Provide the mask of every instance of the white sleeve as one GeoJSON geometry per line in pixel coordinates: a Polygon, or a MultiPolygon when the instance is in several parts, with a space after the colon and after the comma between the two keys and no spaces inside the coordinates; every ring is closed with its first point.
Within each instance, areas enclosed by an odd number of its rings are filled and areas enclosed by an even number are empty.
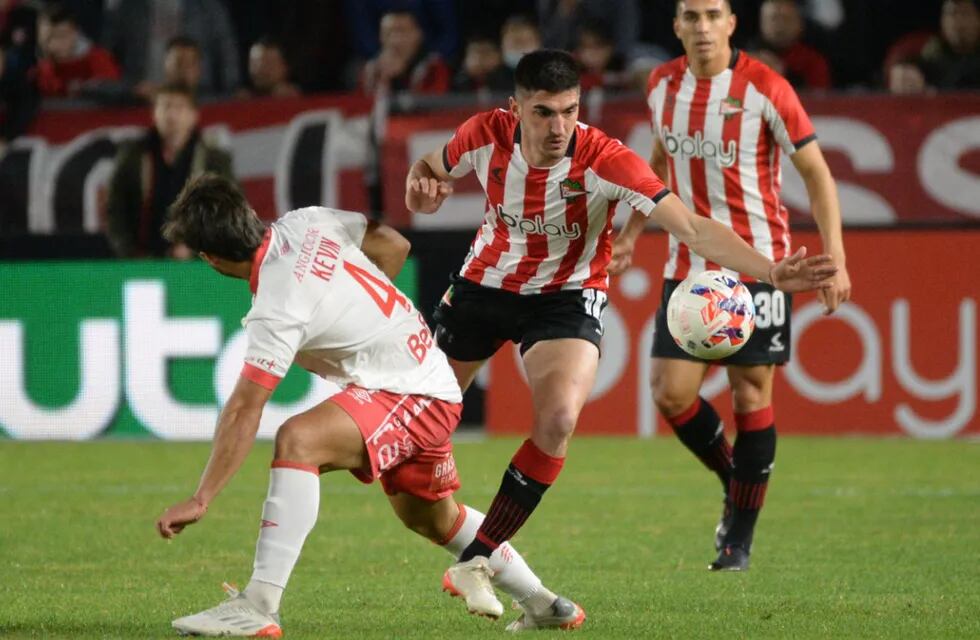
{"type": "Polygon", "coordinates": [[[304,336],[304,325],[296,319],[290,320],[283,314],[279,317],[261,316],[246,319],[245,329],[248,341],[242,375],[268,389],[273,389],[286,374],[298,350],[304,336]]]}

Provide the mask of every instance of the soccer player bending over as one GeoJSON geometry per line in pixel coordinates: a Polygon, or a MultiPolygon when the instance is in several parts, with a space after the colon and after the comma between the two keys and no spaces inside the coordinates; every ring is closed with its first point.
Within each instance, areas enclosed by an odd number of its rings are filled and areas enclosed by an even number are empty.
{"type": "MultiPolygon", "coordinates": [[[[697,215],[723,223],[768,258],[779,261],[791,253],[788,214],[779,197],[780,152],[787,154],[804,179],[823,246],[838,270],[818,293],[828,314],[849,298],[851,286],[846,269],[839,204],[834,182],[815,138],[813,126],[788,82],[762,63],[731,47],[730,40],[736,21],[728,0],[679,0],[673,26],[687,54],[652,71],[646,93],[655,137],[651,166],[697,215]]],[[[720,478],[725,493],[723,513],[714,537],[718,558],[708,566],[713,570],[747,570],[755,523],[763,504],[775,455],[776,433],[772,402],[774,366],[790,359],[790,297],[756,274],[728,265],[681,237],[671,237],[661,305],[657,315],[652,354],[652,390],[655,403],[683,444],[720,478]],[[734,268],[727,273],[745,281],[757,306],[756,330],[742,350],[723,360],[731,386],[737,434],[733,448],[728,441],[716,410],[698,393],[710,363],[686,354],[670,339],[666,319],[667,300],[682,279],[707,269],[718,269],[720,265],[734,268]]],[[[645,223],[644,216],[635,212],[615,241],[612,272],[627,268],[636,238],[645,223]]]]}
{"type": "Polygon", "coordinates": [[[802,250],[777,262],[753,249],[724,224],[695,214],[665,187],[646,162],[619,141],[578,121],[581,72],[571,55],[564,51],[540,50],[523,56],[515,71],[515,91],[508,108],[477,114],[462,124],[445,147],[426,154],[412,166],[406,180],[406,204],[412,212],[435,213],[452,191],[452,181],[474,171],[486,194],[485,217],[463,265],[436,311],[438,345],[446,352],[462,389],[467,388],[483,363],[507,341],[519,343],[535,409],[531,434],[512,458],[488,512],[474,539],[445,577],[464,593],[474,584],[486,594],[477,601],[492,603],[489,557],[519,530],[561,471],[572,432],[594,382],[598,363],[611,251],[611,222],[617,202],[622,200],[716,262],[788,292],[823,287],[836,271],[827,255],[807,258],[802,250]]]}
{"type": "MultiPolygon", "coordinates": [[[[264,505],[252,576],[246,588],[218,606],[172,622],[175,629],[192,634],[273,637],[282,635],[278,614],[282,594],[307,536],[317,520],[321,472],[345,469],[367,484],[378,478],[398,517],[413,531],[437,543],[455,556],[472,542],[484,515],[452,500],[459,485],[450,438],[460,417],[461,392],[445,356],[436,345],[425,321],[412,304],[390,281],[401,268],[409,250],[409,243],[391,228],[369,222],[361,214],[320,207],[293,210],[266,229],[232,181],[207,173],[186,186],[171,209],[163,234],[172,242],[183,242],[219,273],[247,281],[255,298],[244,321],[248,345],[242,374],[219,419],[210,458],[193,496],[168,508],[156,523],[160,534],[169,539],[206,515],[208,506],[240,467],[254,442],[263,407],[292,362],[347,387],[315,407],[286,421],[277,432],[267,500],[264,505]]],[[[494,584],[513,597],[525,611],[508,629],[512,630],[580,625],[586,616],[578,606],[546,589],[515,550],[507,545],[490,558],[494,584]]],[[[503,613],[499,608],[478,612],[496,618],[503,613]]]]}

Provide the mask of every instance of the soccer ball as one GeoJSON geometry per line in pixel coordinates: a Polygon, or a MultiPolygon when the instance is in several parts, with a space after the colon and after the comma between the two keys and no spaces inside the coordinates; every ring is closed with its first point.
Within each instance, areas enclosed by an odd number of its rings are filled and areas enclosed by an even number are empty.
{"type": "Polygon", "coordinates": [[[755,327],[755,309],[751,295],[747,288],[737,279],[717,270],[709,270],[689,277],[679,284],[670,297],[667,308],[667,326],[675,342],[687,353],[701,359],[712,360],[720,359],[734,354],[748,341],[755,327]]]}

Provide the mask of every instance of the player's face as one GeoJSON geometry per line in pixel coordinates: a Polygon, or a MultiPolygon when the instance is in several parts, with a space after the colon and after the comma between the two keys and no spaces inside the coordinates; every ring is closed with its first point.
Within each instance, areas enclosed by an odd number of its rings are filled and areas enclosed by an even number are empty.
{"type": "Polygon", "coordinates": [[[688,58],[702,62],[707,62],[727,53],[730,38],[735,29],[736,21],[726,0],[686,0],[678,4],[674,24],[675,33],[682,43],[688,58]]]}
{"type": "Polygon", "coordinates": [[[517,98],[510,98],[511,111],[520,119],[522,146],[526,157],[530,164],[537,166],[551,166],[564,157],[567,150],[578,119],[580,92],[579,87],[558,93],[551,93],[539,90],[532,93],[518,92],[517,98]]]}

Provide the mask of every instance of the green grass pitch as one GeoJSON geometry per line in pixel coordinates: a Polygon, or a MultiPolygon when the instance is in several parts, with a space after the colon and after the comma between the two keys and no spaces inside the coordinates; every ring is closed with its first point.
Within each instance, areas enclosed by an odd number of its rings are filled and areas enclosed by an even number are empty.
{"type": "MultiPolygon", "coordinates": [[[[549,587],[581,602],[589,618],[575,638],[980,638],[980,442],[784,437],[756,538],[752,570],[744,574],[711,574],[705,568],[713,557],[712,532],[721,505],[718,483],[672,439],[575,439],[562,477],[514,542],[549,587]]],[[[171,619],[218,603],[223,579],[243,586],[248,579],[271,453],[269,444],[260,444],[204,520],[169,543],[158,538],[152,524],[165,506],[193,490],[209,445],[116,441],[36,444],[1,441],[0,446],[0,638],[169,638],[171,619]]],[[[321,513],[282,603],[286,638],[500,638],[514,611],[495,623],[466,615],[461,603],[439,592],[442,572],[451,560],[442,550],[413,535],[396,521],[378,486],[364,487],[343,472],[322,478],[321,513]]],[[[458,497],[485,511],[517,439],[458,443],[457,456],[464,486],[458,497]]]]}

